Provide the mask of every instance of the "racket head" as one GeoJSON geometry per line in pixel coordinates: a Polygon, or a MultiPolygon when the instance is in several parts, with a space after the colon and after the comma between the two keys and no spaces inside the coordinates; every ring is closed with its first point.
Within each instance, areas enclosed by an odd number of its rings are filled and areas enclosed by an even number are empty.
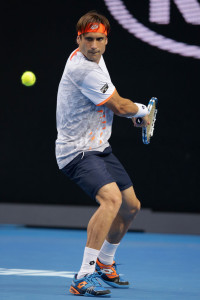
{"type": "Polygon", "coordinates": [[[157,109],[158,99],[156,97],[152,97],[149,102],[148,104],[148,108],[149,114],[150,123],[147,127],[143,127],[142,130],[142,139],[144,144],[149,144],[150,142],[151,137],[153,136],[154,126],[156,119],[157,109]]]}

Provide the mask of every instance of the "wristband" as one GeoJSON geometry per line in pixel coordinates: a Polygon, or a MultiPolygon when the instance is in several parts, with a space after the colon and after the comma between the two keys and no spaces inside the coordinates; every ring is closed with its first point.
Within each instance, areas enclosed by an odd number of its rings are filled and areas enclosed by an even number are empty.
{"type": "Polygon", "coordinates": [[[148,113],[148,108],[143,104],[137,103],[133,103],[136,104],[138,107],[138,112],[134,115],[127,118],[133,118],[133,117],[135,118],[142,117],[146,116],[149,112],[148,113]]]}

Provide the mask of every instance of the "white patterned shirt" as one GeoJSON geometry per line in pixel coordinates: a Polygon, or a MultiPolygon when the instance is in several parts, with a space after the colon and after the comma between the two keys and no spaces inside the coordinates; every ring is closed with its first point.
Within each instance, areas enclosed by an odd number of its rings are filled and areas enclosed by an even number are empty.
{"type": "Polygon", "coordinates": [[[59,168],[61,169],[71,161],[79,154],[88,151],[98,151],[102,152],[109,145],[108,141],[111,135],[113,116],[113,112],[103,104],[110,99],[114,92],[115,88],[111,81],[109,74],[102,56],[98,64],[89,60],[77,49],[69,56],[58,88],[57,105],[57,129],[58,133],[56,143],[56,157],[59,168]]]}

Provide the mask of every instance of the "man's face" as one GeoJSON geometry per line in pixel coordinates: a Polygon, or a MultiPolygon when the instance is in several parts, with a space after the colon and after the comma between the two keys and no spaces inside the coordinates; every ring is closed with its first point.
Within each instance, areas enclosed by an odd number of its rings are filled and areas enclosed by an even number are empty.
{"type": "Polygon", "coordinates": [[[105,35],[101,33],[86,33],[81,36],[78,36],[77,39],[77,44],[78,42],[80,52],[84,55],[90,60],[94,62],[99,63],[101,56],[105,51],[106,46],[108,41],[106,35],[105,35]]]}

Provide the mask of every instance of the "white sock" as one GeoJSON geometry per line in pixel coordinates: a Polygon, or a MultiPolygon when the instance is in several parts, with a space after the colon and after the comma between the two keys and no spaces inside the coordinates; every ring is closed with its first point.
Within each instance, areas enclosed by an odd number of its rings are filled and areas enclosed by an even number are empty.
{"type": "Polygon", "coordinates": [[[112,244],[105,240],[100,250],[98,257],[101,263],[107,265],[111,265],[113,262],[115,253],[120,243],[116,244],[112,244]]]}
{"type": "Polygon", "coordinates": [[[83,277],[87,274],[91,274],[95,272],[96,261],[99,253],[99,250],[94,249],[86,247],[85,247],[82,264],[81,267],[80,271],[78,272],[77,279],[79,279],[83,277]]]}

